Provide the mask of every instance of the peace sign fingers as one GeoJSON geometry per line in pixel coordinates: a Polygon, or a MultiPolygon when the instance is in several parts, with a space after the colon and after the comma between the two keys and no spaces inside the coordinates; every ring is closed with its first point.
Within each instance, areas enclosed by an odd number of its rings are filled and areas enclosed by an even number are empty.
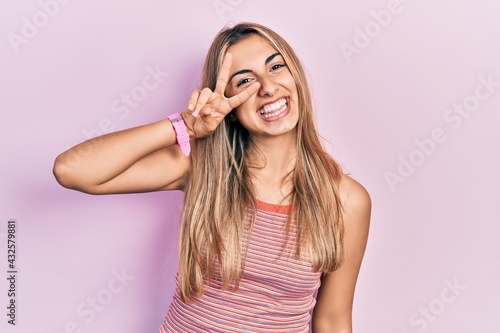
{"type": "Polygon", "coordinates": [[[260,87],[260,83],[258,82],[254,82],[244,90],[237,94],[237,95],[233,96],[227,100],[231,110],[239,106],[244,103],[253,95],[258,91],[260,87]]]}
{"type": "Polygon", "coordinates": [[[216,86],[214,92],[219,94],[223,96],[228,83],[230,70],[232,62],[232,54],[228,53],[225,54],[222,66],[217,79],[216,86]]]}
{"type": "MultiPolygon", "coordinates": [[[[228,83],[229,79],[230,70],[232,62],[232,54],[226,52],[223,62],[221,70],[220,70],[216,85],[215,92],[223,96],[228,83]]],[[[231,110],[239,106],[248,100],[251,96],[257,92],[260,86],[257,82],[255,82],[236,95],[229,98],[227,100],[231,110]]]]}
{"type": "Polygon", "coordinates": [[[260,89],[260,83],[256,82],[251,84],[245,89],[228,99],[225,95],[225,91],[228,85],[232,60],[232,55],[228,52],[224,57],[222,67],[219,72],[216,84],[214,91],[207,87],[199,91],[194,91],[189,100],[184,119],[186,126],[191,137],[200,138],[210,135],[230,111],[238,107],[244,103],[260,89]]]}

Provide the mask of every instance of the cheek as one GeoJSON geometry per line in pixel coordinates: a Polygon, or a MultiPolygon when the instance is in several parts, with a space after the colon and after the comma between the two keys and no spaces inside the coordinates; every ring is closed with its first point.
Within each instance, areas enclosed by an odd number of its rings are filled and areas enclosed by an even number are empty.
{"type": "Polygon", "coordinates": [[[297,87],[296,83],[294,79],[290,73],[287,73],[287,75],[283,75],[279,80],[279,84],[281,85],[291,92],[295,92],[297,91],[297,87]]]}
{"type": "Polygon", "coordinates": [[[292,76],[290,75],[287,79],[288,84],[295,92],[297,89],[297,84],[292,76]]]}
{"type": "Polygon", "coordinates": [[[250,108],[249,101],[246,101],[246,102],[239,106],[234,109],[235,114],[239,117],[243,116],[243,117],[248,113],[250,108]]]}
{"type": "Polygon", "coordinates": [[[256,110],[254,104],[254,103],[249,100],[244,103],[238,107],[234,109],[234,112],[237,118],[242,124],[253,120],[256,114],[256,110]]]}
{"type": "Polygon", "coordinates": [[[243,103],[236,108],[234,109],[237,110],[241,110],[241,112],[245,112],[249,110],[253,110],[255,108],[256,102],[256,94],[253,95],[243,103]]]}

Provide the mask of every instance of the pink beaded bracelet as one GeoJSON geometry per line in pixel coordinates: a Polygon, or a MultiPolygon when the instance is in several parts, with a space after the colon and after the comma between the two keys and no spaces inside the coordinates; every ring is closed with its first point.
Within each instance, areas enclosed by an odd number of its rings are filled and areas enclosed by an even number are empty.
{"type": "Polygon", "coordinates": [[[172,122],[173,127],[176,134],[177,143],[180,147],[184,155],[189,156],[191,150],[190,143],[190,139],[184,122],[182,117],[177,113],[172,114],[166,117],[172,122]]]}

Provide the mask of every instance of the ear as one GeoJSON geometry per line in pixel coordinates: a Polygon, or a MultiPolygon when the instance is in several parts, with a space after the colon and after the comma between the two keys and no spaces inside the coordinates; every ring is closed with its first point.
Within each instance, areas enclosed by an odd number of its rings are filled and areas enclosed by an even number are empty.
{"type": "Polygon", "coordinates": [[[237,120],[237,117],[234,111],[234,110],[232,111],[228,114],[229,120],[234,122],[235,121],[237,120]]]}

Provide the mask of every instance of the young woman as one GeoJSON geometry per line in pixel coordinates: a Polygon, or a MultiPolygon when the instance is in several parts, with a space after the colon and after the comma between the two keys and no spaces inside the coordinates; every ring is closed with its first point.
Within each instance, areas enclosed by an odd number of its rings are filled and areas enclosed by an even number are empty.
{"type": "Polygon", "coordinates": [[[302,66],[292,48],[275,32],[259,24],[245,23],[220,31],[208,52],[203,71],[202,90],[194,91],[183,113],[151,124],[109,134],[82,143],[57,156],[53,172],[61,186],[93,194],[125,193],[164,190],[182,190],[185,194],[179,249],[180,260],[173,300],[159,332],[309,332],[312,321],[312,332],[352,332],[352,309],[355,286],[367,241],[371,207],[370,197],[361,185],[341,171],[340,167],[323,149],[314,123],[311,97],[302,66]]]}

